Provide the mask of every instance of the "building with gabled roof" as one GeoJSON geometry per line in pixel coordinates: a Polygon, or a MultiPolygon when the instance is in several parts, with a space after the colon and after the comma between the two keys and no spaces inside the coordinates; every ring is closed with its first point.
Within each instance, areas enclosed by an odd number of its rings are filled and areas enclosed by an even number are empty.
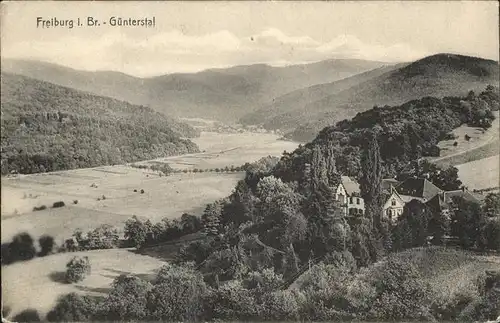
{"type": "Polygon", "coordinates": [[[360,194],[360,186],[358,182],[354,179],[348,176],[341,176],[341,181],[335,190],[335,200],[338,201],[343,208],[344,215],[360,215],[364,214],[365,208],[364,204],[364,200],[360,194]]]}
{"type": "Polygon", "coordinates": [[[395,187],[399,194],[400,194],[412,197],[416,197],[421,199],[425,202],[431,199],[435,196],[443,191],[425,178],[408,178],[395,187]]]}
{"type": "Polygon", "coordinates": [[[435,196],[426,203],[429,206],[436,211],[443,211],[447,213],[453,209],[453,198],[462,198],[467,201],[477,203],[481,201],[465,188],[460,189],[462,190],[445,191],[435,196]]]}

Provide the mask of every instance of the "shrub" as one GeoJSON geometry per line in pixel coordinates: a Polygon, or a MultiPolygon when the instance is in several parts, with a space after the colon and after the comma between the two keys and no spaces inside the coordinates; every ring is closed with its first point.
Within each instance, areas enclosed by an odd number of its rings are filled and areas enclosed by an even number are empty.
{"type": "Polygon", "coordinates": [[[47,315],[47,320],[51,322],[78,322],[91,321],[98,310],[99,306],[99,302],[95,299],[88,296],[83,296],[75,293],[71,293],[66,295],[59,297],[55,306],[47,315]]]}
{"type": "Polygon", "coordinates": [[[111,249],[117,246],[119,241],[119,237],[117,229],[109,225],[104,224],[93,230],[88,232],[86,241],[83,243],[78,242],[82,245],[86,245],[86,249],[92,250],[99,249],[111,249]]]}
{"type": "Polygon", "coordinates": [[[27,309],[14,316],[13,321],[16,322],[39,322],[42,320],[41,319],[37,310],[31,309],[27,309]]]}
{"type": "Polygon", "coordinates": [[[296,298],[295,293],[287,290],[282,291],[278,291],[267,293],[263,297],[263,302],[259,318],[275,321],[281,320],[284,321],[297,321],[299,318],[299,305],[296,298]]]}
{"type": "Polygon", "coordinates": [[[66,281],[69,283],[73,283],[81,281],[88,275],[91,273],[91,265],[88,257],[74,257],[67,263],[66,268],[67,266],[66,275],[66,281]]]}
{"type": "Polygon", "coordinates": [[[73,204],[77,205],[75,204],[78,204],[79,201],[78,200],[74,200],[73,203],[73,204]]]}
{"type": "Polygon", "coordinates": [[[464,138],[467,142],[468,141],[472,138],[467,134],[464,136],[464,138]]]}
{"type": "Polygon", "coordinates": [[[253,318],[257,318],[261,311],[250,290],[244,288],[240,280],[232,280],[221,286],[219,289],[215,290],[213,294],[210,298],[210,310],[213,314],[213,319],[226,320],[249,320],[253,318]]]}
{"type": "Polygon", "coordinates": [[[140,192],[142,194],[146,193],[145,192],[144,189],[141,189],[140,192]]]}
{"type": "Polygon", "coordinates": [[[137,192],[137,189],[134,189],[133,192],[137,192]]]}
{"type": "Polygon", "coordinates": [[[137,248],[142,247],[145,243],[147,239],[149,234],[151,234],[152,230],[152,225],[150,221],[143,222],[135,216],[131,217],[133,218],[127,220],[125,224],[124,235],[125,239],[133,246],[137,248]]]}
{"type": "Polygon", "coordinates": [[[66,204],[62,201],[60,201],[53,203],[53,207],[52,205],[53,208],[58,208],[66,206],[64,205],[66,204]]]}
{"type": "Polygon", "coordinates": [[[40,206],[37,207],[36,205],[33,209],[33,211],[38,211],[45,210],[47,207],[45,205],[42,205],[40,206]]]}
{"type": "Polygon", "coordinates": [[[52,253],[55,245],[54,239],[52,236],[46,235],[44,235],[39,238],[39,243],[41,250],[39,254],[39,256],[43,256],[42,257],[52,253]]]}
{"type": "Polygon", "coordinates": [[[458,146],[458,142],[455,141],[453,144],[453,146],[456,146],[454,147],[458,146]]]}
{"type": "Polygon", "coordinates": [[[5,254],[3,249],[2,252],[2,263],[8,264],[13,262],[30,260],[36,256],[36,251],[32,237],[27,233],[16,234],[13,239],[11,243],[7,245],[5,254]]]}

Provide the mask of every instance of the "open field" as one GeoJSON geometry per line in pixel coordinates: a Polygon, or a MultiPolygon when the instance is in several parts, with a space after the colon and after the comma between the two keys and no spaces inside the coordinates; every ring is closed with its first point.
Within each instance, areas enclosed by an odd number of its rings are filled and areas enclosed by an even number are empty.
{"type": "Polygon", "coordinates": [[[242,177],[243,173],[221,174],[216,173],[190,174],[176,174],[162,178],[155,173],[124,166],[112,166],[53,173],[30,175],[2,180],[2,242],[7,241],[15,234],[25,230],[37,238],[42,234],[52,234],[59,243],[59,238],[69,237],[76,228],[89,229],[104,224],[117,225],[121,230],[126,219],[134,215],[157,221],[164,217],[175,218],[179,217],[185,212],[199,214],[207,204],[230,194],[235,185],[242,177]],[[65,201],[66,207],[51,209],[52,204],[57,201],[65,201]],[[47,205],[48,209],[32,212],[33,206],[47,205]],[[18,215],[6,213],[13,209],[17,209],[18,215]],[[72,200],[78,200],[78,204],[74,205],[72,200]],[[145,190],[144,194],[139,193],[141,189],[145,190]],[[98,187],[90,187],[94,183],[98,187]]]}
{"type": "Polygon", "coordinates": [[[499,170],[500,166],[500,157],[497,153],[497,155],[466,163],[456,166],[459,171],[459,178],[470,190],[474,189],[478,190],[483,189],[496,187],[500,186],[500,174],[499,170]]]}
{"type": "MultiPolygon", "coordinates": [[[[134,215],[157,221],[164,217],[173,218],[179,217],[184,213],[200,214],[206,204],[229,195],[239,180],[243,178],[244,173],[179,173],[160,177],[157,172],[120,165],[82,169],[2,178],[1,202],[2,228],[1,242],[9,241],[18,232],[25,231],[32,234],[35,239],[44,234],[52,234],[57,242],[70,236],[75,229],[91,229],[103,224],[115,225],[122,230],[125,220],[134,215]],[[67,205],[63,208],[51,209],[52,203],[62,201],[67,205]],[[46,205],[48,209],[34,212],[33,208],[46,205]],[[72,203],[78,199],[77,205],[72,203]],[[144,194],[139,193],[144,188],[144,194]]],[[[298,144],[277,140],[277,136],[268,134],[233,134],[203,133],[196,142],[205,153],[174,157],[163,159],[170,163],[174,163],[173,167],[208,168],[244,164],[268,155],[279,155],[285,150],[293,150],[298,144]]]]}
{"type": "MultiPolygon", "coordinates": [[[[273,134],[261,133],[224,134],[211,132],[202,132],[201,136],[192,140],[200,147],[201,153],[190,154],[157,159],[156,162],[165,162],[175,169],[194,169],[192,168],[205,169],[222,168],[233,165],[238,166],[245,164],[247,162],[253,162],[268,155],[279,156],[285,151],[292,151],[298,147],[298,143],[287,141],[277,140],[278,136],[273,134]]],[[[148,162],[137,163],[140,164],[147,164],[148,162]]]]}
{"type": "Polygon", "coordinates": [[[463,125],[453,130],[453,134],[458,138],[451,140],[446,140],[442,141],[437,145],[441,148],[440,157],[429,158],[430,161],[444,167],[462,164],[500,154],[499,127],[499,111],[495,111],[494,114],[496,118],[493,122],[491,128],[485,131],[480,128],[470,127],[466,125],[463,125]],[[465,140],[465,136],[466,134],[471,137],[469,141],[465,140]],[[457,142],[457,146],[453,146],[454,142],[457,142]]]}
{"type": "Polygon", "coordinates": [[[108,291],[114,278],[121,274],[132,274],[147,278],[153,278],[156,271],[165,263],[155,258],[138,254],[126,249],[113,249],[82,252],[57,254],[24,262],[16,263],[2,268],[2,299],[5,306],[10,307],[11,312],[7,319],[11,318],[21,311],[28,309],[36,309],[42,318],[50,311],[59,296],[72,292],[99,296],[108,291]],[[92,272],[84,281],[74,284],[65,284],[63,281],[66,264],[74,255],[83,256],[88,256],[92,267],[92,272]]]}

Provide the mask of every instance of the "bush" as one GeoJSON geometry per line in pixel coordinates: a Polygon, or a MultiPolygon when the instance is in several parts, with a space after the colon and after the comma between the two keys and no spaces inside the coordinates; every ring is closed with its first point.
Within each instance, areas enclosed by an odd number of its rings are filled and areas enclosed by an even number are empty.
{"type": "Polygon", "coordinates": [[[78,200],[74,200],[73,203],[73,204],[77,205],[75,204],[78,204],[79,201],[78,200]]]}
{"type": "Polygon", "coordinates": [[[81,281],[88,275],[91,273],[91,265],[88,257],[74,257],[67,263],[66,268],[67,266],[66,275],[66,281],[69,283],[73,283],[81,281]]]}
{"type": "Polygon", "coordinates": [[[141,189],[140,192],[142,194],[146,193],[145,192],[144,189],[141,189]]]}
{"type": "Polygon", "coordinates": [[[18,261],[24,261],[32,259],[36,256],[36,251],[32,237],[27,233],[16,234],[13,239],[11,243],[2,246],[2,264],[9,264],[18,261]]]}
{"type": "Polygon", "coordinates": [[[37,310],[31,309],[27,309],[14,316],[13,321],[16,322],[39,322],[42,320],[41,319],[37,310]]]}
{"type": "Polygon", "coordinates": [[[86,245],[86,249],[92,250],[101,249],[111,249],[117,246],[119,241],[119,237],[117,229],[109,225],[104,224],[97,228],[87,233],[87,237],[86,242],[83,244],[86,245]]]}
{"type": "Polygon", "coordinates": [[[53,207],[52,205],[53,208],[58,208],[66,206],[64,205],[66,204],[62,201],[60,201],[53,203],[53,207]]]}
{"type": "Polygon", "coordinates": [[[456,146],[454,147],[458,146],[458,142],[455,141],[453,144],[453,146],[456,146]]]}
{"type": "Polygon", "coordinates": [[[74,293],[70,293],[59,298],[55,306],[47,315],[47,320],[51,322],[78,322],[91,321],[96,313],[98,312],[99,302],[95,299],[88,296],[84,296],[74,293]]]}
{"type": "Polygon", "coordinates": [[[45,205],[42,205],[40,206],[37,207],[36,205],[33,209],[33,211],[38,211],[45,210],[47,207],[45,205]]]}
{"type": "Polygon", "coordinates": [[[282,291],[278,291],[267,293],[263,296],[263,302],[262,306],[261,313],[259,317],[267,320],[278,321],[297,321],[299,318],[299,304],[297,300],[296,296],[294,292],[287,290],[282,291]]]}
{"type": "Polygon", "coordinates": [[[210,312],[213,313],[213,318],[221,320],[250,320],[258,317],[261,310],[255,300],[251,291],[243,287],[241,281],[236,280],[232,280],[221,286],[219,289],[215,290],[213,294],[210,298],[210,312]]]}
{"type": "Polygon", "coordinates": [[[52,253],[55,245],[54,239],[52,236],[44,235],[39,238],[39,243],[41,250],[38,255],[42,257],[52,253]]]}
{"type": "Polygon", "coordinates": [[[467,134],[464,136],[464,138],[467,142],[468,141],[472,138],[467,134]]]}

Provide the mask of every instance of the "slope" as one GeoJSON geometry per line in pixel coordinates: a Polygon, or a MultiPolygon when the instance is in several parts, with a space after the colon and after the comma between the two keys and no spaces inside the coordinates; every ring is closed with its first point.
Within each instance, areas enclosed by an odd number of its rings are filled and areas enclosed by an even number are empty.
{"type": "Polygon", "coordinates": [[[178,73],[146,78],[138,78],[116,72],[92,72],[80,71],[48,63],[34,61],[2,59],[2,70],[101,95],[107,96],[137,104],[147,105],[158,111],[168,115],[179,117],[200,117],[224,121],[237,121],[239,117],[266,104],[274,98],[294,90],[322,83],[331,82],[381,66],[384,63],[359,60],[328,60],[310,64],[275,67],[262,64],[207,70],[196,73],[178,73]]]}
{"type": "Polygon", "coordinates": [[[286,137],[304,141],[313,138],[316,133],[325,126],[333,124],[343,119],[351,117],[376,105],[397,105],[410,100],[428,96],[438,97],[459,95],[471,90],[477,91],[484,89],[489,84],[497,85],[499,79],[498,62],[474,57],[446,54],[436,54],[387,72],[369,79],[360,83],[353,82],[353,86],[317,100],[296,106],[291,105],[286,112],[278,115],[273,118],[266,118],[265,127],[271,129],[299,127],[286,137]]]}
{"type": "Polygon", "coordinates": [[[198,151],[197,145],[180,137],[194,136],[198,133],[190,126],[176,122],[148,108],[104,97],[97,96],[26,77],[2,72],[1,83],[2,88],[1,99],[1,119],[2,175],[11,171],[27,173],[69,169],[121,163],[198,151]]]}

